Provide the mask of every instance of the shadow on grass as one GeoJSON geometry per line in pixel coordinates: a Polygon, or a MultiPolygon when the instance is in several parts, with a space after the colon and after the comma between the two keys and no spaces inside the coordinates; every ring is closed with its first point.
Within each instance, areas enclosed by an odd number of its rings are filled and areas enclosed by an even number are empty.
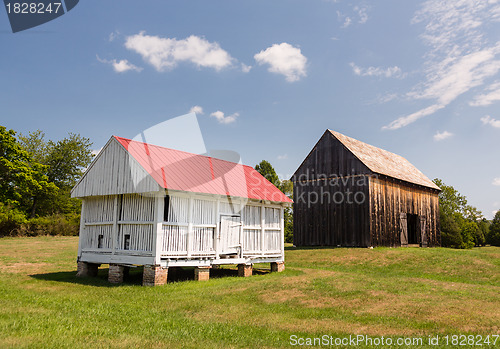
{"type": "MultiPolygon", "coordinates": [[[[129,274],[124,276],[124,282],[121,284],[110,284],[107,279],[109,268],[99,268],[97,277],[76,277],[76,271],[68,271],[29,275],[34,279],[48,281],[53,281],[101,287],[116,287],[122,285],[142,285],[142,281],[143,267],[138,267],[134,268],[130,268],[129,274]]],[[[194,268],[170,267],[168,273],[168,278],[167,283],[180,282],[185,281],[194,280],[194,268]]],[[[238,277],[238,270],[234,268],[212,268],[210,271],[210,278],[214,279],[226,277],[238,277]]],[[[253,268],[253,275],[262,275],[269,274],[271,270],[259,268],[253,268]]]]}

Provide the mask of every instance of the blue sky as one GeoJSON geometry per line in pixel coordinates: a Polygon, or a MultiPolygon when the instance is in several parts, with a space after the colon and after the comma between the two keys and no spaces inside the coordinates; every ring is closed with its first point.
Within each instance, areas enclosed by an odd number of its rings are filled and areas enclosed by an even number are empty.
{"type": "Polygon", "coordinates": [[[107,1],[85,0],[64,16],[36,28],[12,35],[5,11],[0,10],[0,124],[24,133],[41,128],[51,140],[63,138],[70,131],[91,138],[97,150],[114,134],[131,138],[141,131],[173,117],[184,114],[197,105],[199,123],[207,149],[231,149],[240,153],[244,164],[254,165],[262,159],[270,161],[283,178],[292,174],[325,130],[329,128],[404,156],[430,178],[438,177],[454,186],[489,218],[500,205],[500,1],[346,1],[306,0],[268,1],[107,1]]]}

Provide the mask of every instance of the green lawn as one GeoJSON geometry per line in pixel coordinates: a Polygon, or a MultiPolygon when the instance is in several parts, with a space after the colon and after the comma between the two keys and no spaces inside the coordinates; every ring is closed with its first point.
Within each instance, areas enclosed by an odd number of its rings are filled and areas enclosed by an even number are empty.
{"type": "MultiPolygon", "coordinates": [[[[169,274],[169,284],[157,287],[140,287],[140,269],[132,271],[129,282],[118,286],[107,284],[107,266],[102,266],[97,278],[76,279],[77,237],[40,237],[35,238],[0,238],[0,347],[91,348],[101,347],[204,348],[261,348],[290,347],[290,336],[295,335],[302,338],[326,335],[338,338],[354,335],[366,335],[372,338],[384,336],[396,340],[400,337],[422,337],[425,344],[429,335],[498,335],[500,330],[500,248],[490,247],[467,250],[403,248],[349,249],[296,249],[289,247],[286,252],[286,272],[269,274],[269,265],[255,265],[257,274],[249,278],[235,278],[235,270],[213,270],[213,278],[207,282],[192,281],[192,269],[169,274]]],[[[500,338],[495,346],[500,347],[500,338]]]]}

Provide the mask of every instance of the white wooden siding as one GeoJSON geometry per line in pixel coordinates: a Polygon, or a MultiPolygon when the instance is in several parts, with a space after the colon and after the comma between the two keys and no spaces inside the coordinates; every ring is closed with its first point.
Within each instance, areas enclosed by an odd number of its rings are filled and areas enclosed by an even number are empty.
{"type": "Polygon", "coordinates": [[[214,200],[183,196],[169,195],[168,221],[163,223],[161,234],[162,234],[162,254],[167,256],[202,255],[211,255],[215,254],[214,243],[216,227],[216,206],[217,202],[214,200]]]}
{"type": "Polygon", "coordinates": [[[189,207],[189,198],[185,197],[170,196],[168,212],[168,222],[183,223],[188,223],[189,207]]]}
{"type": "Polygon", "coordinates": [[[80,231],[81,247],[83,251],[89,250],[108,253],[112,251],[116,253],[126,253],[124,239],[125,235],[130,235],[128,250],[143,252],[151,255],[153,243],[154,226],[155,197],[136,194],[124,194],[126,195],[93,197],[85,198],[85,209],[83,213],[83,231],[80,231]],[[99,238],[101,238],[101,246],[99,246],[99,238]]]}
{"type": "Polygon", "coordinates": [[[85,211],[83,215],[83,230],[80,235],[82,252],[90,251],[126,255],[132,253],[152,256],[154,248],[160,257],[177,259],[206,257],[218,259],[220,255],[236,253],[240,258],[261,258],[267,256],[282,255],[283,235],[282,207],[270,204],[239,202],[235,200],[231,203],[223,199],[178,193],[169,194],[167,217],[163,217],[163,197],[134,194],[85,198],[85,211]],[[221,235],[221,219],[230,219],[231,233],[226,242],[221,235]],[[125,247],[125,235],[129,236],[127,251],[125,247]],[[156,238],[156,230],[160,236],[156,238]],[[101,243],[99,248],[99,238],[101,243]]]}
{"type": "Polygon", "coordinates": [[[112,223],[113,219],[114,205],[114,196],[102,196],[98,197],[92,197],[86,199],[86,205],[83,217],[85,223],[90,223],[107,222],[112,223]]]}
{"type": "Polygon", "coordinates": [[[114,137],[104,147],[85,173],[83,177],[71,191],[71,197],[81,197],[122,194],[156,192],[161,189],[158,184],[144,169],[123,147],[114,137]]]}

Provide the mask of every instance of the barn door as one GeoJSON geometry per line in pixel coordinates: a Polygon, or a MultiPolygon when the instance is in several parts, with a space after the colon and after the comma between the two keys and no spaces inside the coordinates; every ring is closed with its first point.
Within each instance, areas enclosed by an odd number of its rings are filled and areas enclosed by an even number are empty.
{"type": "Polygon", "coordinates": [[[219,255],[233,255],[238,254],[241,248],[240,239],[240,234],[241,220],[240,216],[234,215],[221,215],[220,227],[219,240],[219,255]]]}
{"type": "Polygon", "coordinates": [[[424,217],[420,217],[420,228],[421,242],[421,246],[423,247],[427,247],[428,243],[427,241],[426,222],[426,218],[424,217]]]}
{"type": "Polygon", "coordinates": [[[408,246],[408,231],[407,214],[405,213],[401,213],[400,216],[400,221],[401,241],[401,246],[408,246]]]}

